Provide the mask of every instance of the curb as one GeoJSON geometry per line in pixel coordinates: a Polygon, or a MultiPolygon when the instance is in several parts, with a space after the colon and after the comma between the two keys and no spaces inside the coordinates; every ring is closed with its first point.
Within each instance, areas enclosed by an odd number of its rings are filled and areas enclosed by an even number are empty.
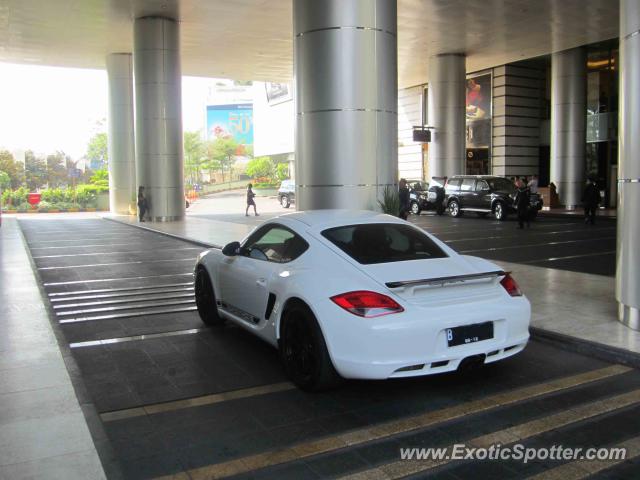
{"type": "Polygon", "coordinates": [[[91,212],[107,212],[107,209],[99,209],[93,208],[75,209],[54,209],[44,210],[32,209],[23,211],[15,210],[2,210],[2,213],[7,214],[33,214],[40,213],[38,214],[55,213],[73,213],[84,212],[82,213],[91,212]]]}
{"type": "Polygon", "coordinates": [[[582,339],[564,334],[535,327],[530,327],[531,337],[542,342],[557,346],[561,346],[570,351],[599,359],[605,361],[622,364],[635,368],[640,368],[640,353],[637,353],[619,348],[588,340],[582,339]]]}

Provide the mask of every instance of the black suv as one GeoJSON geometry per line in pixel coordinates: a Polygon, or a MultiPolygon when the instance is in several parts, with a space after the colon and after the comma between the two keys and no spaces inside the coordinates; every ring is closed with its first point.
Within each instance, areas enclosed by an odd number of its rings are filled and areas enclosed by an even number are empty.
{"type": "MultiPolygon", "coordinates": [[[[460,175],[449,178],[445,187],[445,202],[452,216],[457,217],[465,211],[475,212],[480,216],[486,216],[491,213],[499,220],[505,220],[509,213],[515,213],[513,202],[517,190],[512,181],[504,177],[492,176],[464,176],[460,175]]],[[[530,194],[530,218],[535,218],[538,211],[542,209],[543,202],[541,196],[537,194],[530,194]]]]}
{"type": "Polygon", "coordinates": [[[436,211],[438,215],[442,215],[445,211],[444,200],[444,187],[443,189],[444,178],[440,184],[440,177],[434,177],[431,188],[428,183],[421,180],[407,180],[410,196],[410,210],[412,214],[419,215],[422,210],[427,211],[432,210],[436,211]]]}

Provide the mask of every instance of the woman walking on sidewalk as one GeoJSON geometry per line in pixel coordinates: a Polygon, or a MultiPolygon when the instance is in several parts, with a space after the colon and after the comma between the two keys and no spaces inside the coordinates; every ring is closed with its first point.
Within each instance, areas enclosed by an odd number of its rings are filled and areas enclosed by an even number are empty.
{"type": "Polygon", "coordinates": [[[245,214],[245,216],[249,216],[248,212],[250,206],[253,206],[255,216],[259,216],[256,209],[256,205],[254,200],[255,194],[252,190],[252,185],[250,182],[247,187],[247,193],[246,200],[247,204],[245,214]]]}

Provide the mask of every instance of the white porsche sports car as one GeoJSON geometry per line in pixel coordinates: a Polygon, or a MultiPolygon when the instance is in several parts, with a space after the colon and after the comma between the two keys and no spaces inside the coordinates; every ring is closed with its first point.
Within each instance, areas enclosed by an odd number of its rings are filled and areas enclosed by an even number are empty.
{"type": "Polygon", "coordinates": [[[434,374],[501,360],[524,350],[529,337],[530,305],[511,276],[496,265],[480,258],[460,255],[436,238],[410,223],[388,215],[365,211],[319,210],[285,214],[261,224],[242,242],[232,242],[221,249],[209,249],[199,256],[195,270],[195,290],[198,313],[206,325],[218,325],[229,320],[252,332],[278,348],[285,371],[294,383],[304,390],[317,390],[333,386],[340,378],[379,379],[434,374]]]}

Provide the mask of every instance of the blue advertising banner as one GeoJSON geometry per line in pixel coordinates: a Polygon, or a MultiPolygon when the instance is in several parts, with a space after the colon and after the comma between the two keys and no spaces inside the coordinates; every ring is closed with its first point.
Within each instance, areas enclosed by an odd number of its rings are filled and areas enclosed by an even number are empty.
{"type": "Polygon", "coordinates": [[[214,139],[217,137],[232,137],[241,145],[253,145],[253,111],[252,104],[228,104],[226,105],[219,105],[207,106],[207,139],[214,139]]]}

